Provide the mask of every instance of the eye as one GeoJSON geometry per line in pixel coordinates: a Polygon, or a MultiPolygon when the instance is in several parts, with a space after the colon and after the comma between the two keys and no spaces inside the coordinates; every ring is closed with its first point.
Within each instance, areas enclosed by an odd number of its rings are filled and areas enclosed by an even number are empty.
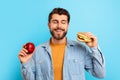
{"type": "Polygon", "coordinates": [[[61,22],[62,24],[66,24],[68,22],[66,20],[62,20],[61,22]]]}
{"type": "Polygon", "coordinates": [[[59,22],[55,20],[52,21],[53,24],[57,24],[59,22]]]}

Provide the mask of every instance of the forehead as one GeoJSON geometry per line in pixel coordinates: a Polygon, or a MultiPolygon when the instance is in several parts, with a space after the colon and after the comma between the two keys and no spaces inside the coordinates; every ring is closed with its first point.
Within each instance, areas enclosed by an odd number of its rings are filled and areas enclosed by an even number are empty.
{"type": "Polygon", "coordinates": [[[67,16],[65,15],[53,14],[52,16],[52,20],[56,19],[59,20],[67,20],[67,16]]]}

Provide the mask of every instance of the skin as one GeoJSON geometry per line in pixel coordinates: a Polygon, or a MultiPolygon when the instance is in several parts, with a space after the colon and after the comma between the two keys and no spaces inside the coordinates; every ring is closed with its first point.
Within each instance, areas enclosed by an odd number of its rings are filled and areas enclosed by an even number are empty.
{"type": "Polygon", "coordinates": [[[65,43],[66,42],[66,36],[63,34],[67,32],[69,24],[68,24],[67,17],[66,15],[58,15],[58,14],[55,14],[52,16],[52,18],[48,24],[48,26],[50,30],[53,34],[51,39],[52,39],[52,43],[55,43],[55,44],[61,44],[61,43],[65,43]],[[60,37],[61,39],[59,39],[60,37]],[[62,36],[63,36],[63,39],[62,36]],[[64,35],[64,36],[63,35],[64,35]],[[55,36],[55,37],[54,36],[55,36]]]}
{"type": "MultiPolygon", "coordinates": [[[[92,39],[92,41],[90,42],[85,42],[88,46],[91,47],[97,47],[98,45],[98,41],[96,36],[95,36],[90,32],[84,32],[83,34],[88,37],[92,39]]],[[[79,41],[84,42],[83,40],[82,40],[78,38],[76,39],[79,41]]]]}
{"type": "MultiPolygon", "coordinates": [[[[67,19],[68,19],[66,15],[53,14],[52,17],[52,18],[48,24],[49,30],[50,28],[50,33],[51,31],[52,35],[51,39],[52,43],[57,44],[65,43],[66,41],[66,32],[67,34],[69,24],[67,19]]],[[[27,54],[28,51],[23,47],[19,53],[18,56],[21,62],[21,63],[25,63],[26,62],[31,58],[33,54],[27,54]]],[[[92,41],[88,43],[85,43],[90,47],[97,47],[97,43],[98,43],[97,39],[92,33],[88,32],[84,32],[84,36],[85,35],[92,39],[92,41]]],[[[77,37],[78,41],[82,41],[78,38],[77,37]]]]}

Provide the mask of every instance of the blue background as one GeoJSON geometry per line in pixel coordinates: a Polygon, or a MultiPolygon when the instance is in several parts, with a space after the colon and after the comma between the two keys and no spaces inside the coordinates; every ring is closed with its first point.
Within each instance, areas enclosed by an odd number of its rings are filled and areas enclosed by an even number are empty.
{"type": "MultiPolygon", "coordinates": [[[[87,32],[87,31],[91,32],[98,37],[100,46],[105,57],[106,63],[106,76],[103,80],[120,80],[119,78],[120,66],[120,46],[119,48],[120,42],[120,35],[119,37],[120,31],[119,29],[120,25],[120,0],[0,0],[0,80],[22,80],[20,69],[20,65],[18,57],[18,54],[21,49],[22,45],[29,41],[34,42],[36,46],[42,43],[47,41],[50,37],[50,35],[49,30],[47,25],[48,21],[48,15],[51,10],[56,7],[61,7],[66,9],[70,12],[71,16],[71,19],[69,29],[67,36],[69,39],[76,40],[76,33],[80,31],[87,32]]],[[[100,80],[98,79],[93,77],[86,72],[86,80],[100,80]]]]}

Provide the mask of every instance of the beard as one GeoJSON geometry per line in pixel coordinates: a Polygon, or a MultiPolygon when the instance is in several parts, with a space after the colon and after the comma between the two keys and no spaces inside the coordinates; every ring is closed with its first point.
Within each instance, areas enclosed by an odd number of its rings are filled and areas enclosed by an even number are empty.
{"type": "Polygon", "coordinates": [[[57,40],[61,40],[62,39],[66,36],[67,32],[68,31],[64,31],[66,30],[59,28],[57,28],[53,30],[50,30],[50,32],[53,38],[57,40]],[[59,30],[63,31],[62,35],[58,34],[60,35],[56,35],[55,32],[55,31],[59,30]]]}

